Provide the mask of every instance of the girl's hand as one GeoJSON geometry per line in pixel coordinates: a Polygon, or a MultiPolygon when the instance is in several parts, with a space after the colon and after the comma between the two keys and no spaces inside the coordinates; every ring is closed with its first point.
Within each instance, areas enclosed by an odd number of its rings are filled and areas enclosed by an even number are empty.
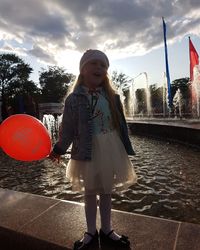
{"type": "Polygon", "coordinates": [[[48,157],[50,159],[54,162],[60,163],[58,162],[60,162],[60,158],[61,156],[57,154],[53,151],[52,150],[48,157]]]}

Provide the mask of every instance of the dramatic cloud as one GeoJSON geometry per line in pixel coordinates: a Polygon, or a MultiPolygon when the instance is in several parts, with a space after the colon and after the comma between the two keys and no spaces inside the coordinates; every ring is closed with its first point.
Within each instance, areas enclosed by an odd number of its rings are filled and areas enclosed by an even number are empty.
{"type": "Polygon", "coordinates": [[[172,43],[186,35],[200,35],[199,23],[200,19],[200,0],[173,0],[169,1],[163,0],[155,0],[153,1],[145,0],[59,0],[55,1],[51,0],[47,1],[31,0],[0,0],[0,43],[1,51],[8,50],[22,51],[28,55],[33,55],[41,61],[49,63],[55,63],[58,54],[64,53],[65,51],[74,50],[81,52],[89,48],[99,48],[111,53],[120,54],[136,55],[145,53],[160,46],[163,42],[163,35],[161,17],[164,16],[168,27],[168,40],[172,43]]]}

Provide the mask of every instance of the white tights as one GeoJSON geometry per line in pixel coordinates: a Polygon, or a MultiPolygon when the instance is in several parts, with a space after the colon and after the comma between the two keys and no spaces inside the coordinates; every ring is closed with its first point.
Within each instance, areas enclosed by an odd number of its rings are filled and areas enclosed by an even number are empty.
{"type": "MultiPolygon", "coordinates": [[[[101,222],[101,227],[102,231],[106,234],[110,232],[111,230],[111,194],[100,194],[99,197],[99,206],[101,222]]],[[[95,194],[93,195],[87,195],[86,193],[85,198],[85,212],[87,227],[87,232],[92,233],[90,234],[94,235],[96,231],[96,225],[97,205],[97,198],[95,194]]],[[[120,236],[114,232],[109,236],[113,239],[117,241],[120,237],[120,236]]],[[[85,234],[83,239],[84,243],[90,242],[91,238],[89,235],[85,234]]]]}

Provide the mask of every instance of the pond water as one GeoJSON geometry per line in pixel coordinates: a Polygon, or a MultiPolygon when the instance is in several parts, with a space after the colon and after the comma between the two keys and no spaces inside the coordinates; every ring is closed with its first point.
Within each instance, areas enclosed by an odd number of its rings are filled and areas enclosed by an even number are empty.
{"type": "MultiPolygon", "coordinates": [[[[137,155],[130,158],[138,175],[138,183],[132,186],[127,190],[121,193],[112,195],[112,203],[114,209],[165,218],[172,219],[200,224],[200,149],[175,143],[133,135],[131,138],[137,155]]],[[[79,193],[75,193],[71,191],[71,184],[65,179],[65,168],[62,164],[57,166],[48,160],[37,161],[29,163],[17,161],[10,158],[0,151],[0,187],[19,191],[32,193],[65,200],[83,202],[83,195],[79,193]]],[[[67,155],[62,161],[67,162],[67,155]]]]}

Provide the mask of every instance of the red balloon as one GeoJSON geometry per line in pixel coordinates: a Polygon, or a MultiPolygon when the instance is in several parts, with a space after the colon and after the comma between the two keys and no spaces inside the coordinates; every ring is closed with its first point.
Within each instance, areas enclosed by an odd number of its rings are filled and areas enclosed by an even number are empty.
{"type": "Polygon", "coordinates": [[[45,126],[39,120],[32,116],[24,114],[17,114],[11,116],[4,120],[0,126],[0,141],[1,147],[6,154],[13,158],[17,160],[25,161],[29,161],[40,160],[48,156],[51,150],[51,140],[48,132],[45,126]]]}

